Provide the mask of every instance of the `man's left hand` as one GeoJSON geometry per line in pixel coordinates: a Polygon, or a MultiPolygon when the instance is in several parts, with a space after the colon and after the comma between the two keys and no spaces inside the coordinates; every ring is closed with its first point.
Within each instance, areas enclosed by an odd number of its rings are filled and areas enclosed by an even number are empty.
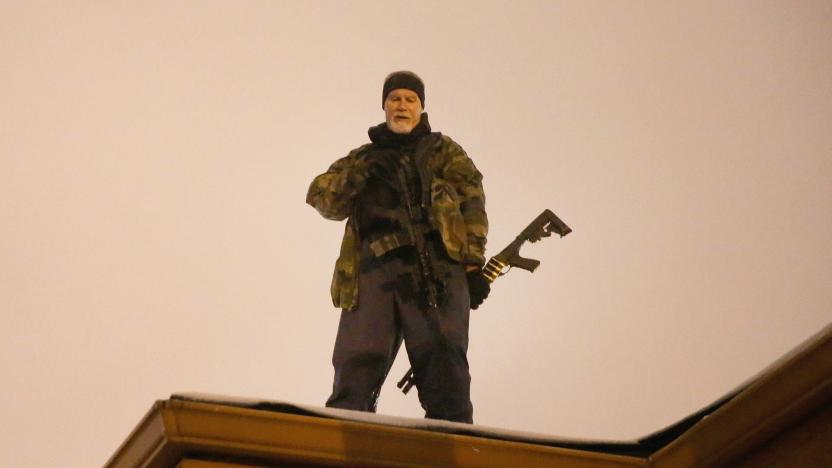
{"type": "Polygon", "coordinates": [[[490,291],[490,284],[479,268],[466,272],[470,296],[470,305],[471,309],[477,309],[489,295],[490,291]]]}

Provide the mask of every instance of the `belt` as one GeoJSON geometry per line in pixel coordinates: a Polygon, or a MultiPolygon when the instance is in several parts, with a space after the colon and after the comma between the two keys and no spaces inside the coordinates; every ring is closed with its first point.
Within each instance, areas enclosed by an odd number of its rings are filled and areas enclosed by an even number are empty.
{"type": "MultiPolygon", "coordinates": [[[[382,256],[389,252],[404,246],[410,246],[414,245],[413,240],[409,234],[405,232],[395,232],[376,236],[370,236],[369,245],[370,249],[376,257],[382,256]]],[[[422,235],[426,235],[435,232],[431,227],[425,224],[420,224],[415,226],[422,235]]]]}

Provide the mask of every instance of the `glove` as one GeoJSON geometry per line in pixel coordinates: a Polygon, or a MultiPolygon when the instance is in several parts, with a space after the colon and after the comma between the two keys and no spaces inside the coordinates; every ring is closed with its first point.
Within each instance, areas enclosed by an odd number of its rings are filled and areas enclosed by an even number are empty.
{"type": "Polygon", "coordinates": [[[369,166],[363,162],[359,162],[352,167],[346,174],[346,178],[349,183],[359,191],[363,190],[368,180],[371,176],[369,170],[369,166]]]}
{"type": "Polygon", "coordinates": [[[376,154],[366,158],[362,161],[369,176],[377,179],[386,183],[395,185],[396,182],[395,177],[396,172],[395,161],[392,160],[387,156],[383,154],[376,154]]]}
{"type": "Polygon", "coordinates": [[[379,157],[364,157],[356,161],[347,176],[349,182],[360,191],[364,189],[369,179],[379,179],[384,180],[388,172],[387,165],[383,159],[379,157]]]}
{"type": "Polygon", "coordinates": [[[489,295],[491,289],[490,284],[480,270],[473,270],[466,273],[470,296],[470,305],[471,309],[477,309],[489,295]]]}

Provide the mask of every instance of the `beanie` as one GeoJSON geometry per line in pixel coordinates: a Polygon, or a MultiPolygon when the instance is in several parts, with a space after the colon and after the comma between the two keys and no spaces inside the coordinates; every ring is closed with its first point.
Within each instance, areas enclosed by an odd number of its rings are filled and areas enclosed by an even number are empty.
{"type": "Polygon", "coordinates": [[[424,84],[420,77],[414,73],[409,71],[396,71],[388,75],[384,81],[382,99],[382,106],[383,108],[388,94],[395,89],[409,89],[417,94],[421,102],[422,107],[424,108],[425,102],[424,84]]]}

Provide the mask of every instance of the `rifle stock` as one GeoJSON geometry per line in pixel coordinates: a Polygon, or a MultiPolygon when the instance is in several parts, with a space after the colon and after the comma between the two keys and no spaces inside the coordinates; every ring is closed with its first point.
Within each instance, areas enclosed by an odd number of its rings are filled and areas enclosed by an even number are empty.
{"type": "Polygon", "coordinates": [[[502,251],[490,259],[483,269],[483,274],[491,283],[498,277],[506,273],[510,268],[515,267],[532,272],[541,264],[538,260],[525,258],[519,255],[520,248],[527,241],[534,243],[545,237],[549,237],[553,232],[562,237],[573,231],[550,210],[546,209],[538,216],[502,251]]]}

